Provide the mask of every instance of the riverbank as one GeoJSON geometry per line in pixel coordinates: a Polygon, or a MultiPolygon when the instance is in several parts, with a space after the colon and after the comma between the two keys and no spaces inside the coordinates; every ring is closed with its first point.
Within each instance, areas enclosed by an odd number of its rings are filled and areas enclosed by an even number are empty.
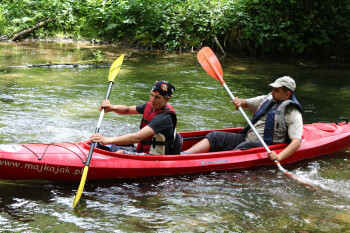
{"type": "MultiPolygon", "coordinates": [[[[48,49],[51,47],[57,47],[56,44],[61,45],[61,49],[70,51],[74,49],[82,50],[86,51],[84,57],[80,56],[76,58],[72,57],[68,60],[58,60],[50,58],[38,62],[33,64],[24,63],[18,64],[13,64],[5,66],[0,66],[2,68],[36,68],[40,67],[45,68],[102,68],[109,67],[117,56],[122,50],[125,56],[125,61],[133,61],[138,60],[145,56],[150,56],[150,53],[155,53],[159,55],[169,54],[173,53],[177,54],[186,53],[192,54],[198,51],[173,51],[158,49],[148,50],[141,48],[130,47],[124,44],[112,42],[80,40],[58,37],[60,38],[34,39],[27,39],[15,42],[5,41],[0,42],[0,44],[14,45],[15,47],[32,48],[33,54],[42,53],[50,53],[48,49]]],[[[288,64],[292,64],[302,69],[322,69],[326,68],[333,69],[349,69],[349,61],[340,58],[332,57],[327,59],[317,58],[289,57],[280,56],[268,57],[260,57],[238,56],[230,54],[226,54],[226,59],[246,59],[251,61],[271,63],[280,62],[288,64]]],[[[217,50],[213,50],[221,60],[225,58],[225,56],[217,50]]]]}

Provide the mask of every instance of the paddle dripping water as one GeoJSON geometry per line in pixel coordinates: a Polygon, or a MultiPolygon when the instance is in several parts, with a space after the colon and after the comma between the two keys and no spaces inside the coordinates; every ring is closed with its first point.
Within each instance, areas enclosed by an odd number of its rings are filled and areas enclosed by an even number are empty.
{"type": "MultiPolygon", "coordinates": [[[[350,187],[350,177],[348,174],[346,178],[349,180],[343,180],[343,182],[339,182],[339,179],[332,179],[325,177],[323,177],[321,173],[320,175],[320,170],[322,174],[322,169],[319,163],[315,162],[309,164],[309,174],[304,171],[300,169],[296,169],[296,174],[304,177],[308,180],[312,180],[313,184],[314,184],[313,188],[320,192],[324,192],[327,191],[333,195],[335,195],[341,198],[345,198],[350,201],[350,191],[349,193],[350,187]]],[[[345,150],[344,153],[350,153],[350,151],[345,150]]],[[[337,174],[332,174],[332,178],[335,175],[337,174]]]]}
{"type": "MultiPolygon", "coordinates": [[[[287,178],[273,166],[237,171],[136,180],[88,181],[78,206],[73,211],[71,204],[79,182],[21,181],[0,181],[0,227],[2,231],[23,232],[27,231],[74,232],[92,231],[97,232],[269,232],[347,232],[350,227],[350,200],[346,194],[350,193],[349,182],[350,151],[347,149],[335,154],[324,156],[318,159],[284,166],[288,171],[304,176],[325,186],[332,191],[322,190],[314,191],[287,178]]],[[[90,68],[50,69],[30,68],[6,68],[7,66],[45,63],[49,61],[60,61],[65,62],[93,58],[92,51],[99,49],[112,61],[121,53],[130,55],[131,51],[112,47],[46,43],[0,43],[0,143],[33,143],[70,142],[87,140],[94,129],[99,115],[98,108],[106,92],[106,74],[110,68],[94,69],[90,68]]],[[[196,59],[196,54],[183,54],[141,51],[134,51],[124,63],[110,99],[113,104],[142,104],[148,98],[150,89],[155,80],[166,79],[177,88],[170,102],[179,115],[178,131],[186,131],[220,128],[245,125],[245,120],[233,107],[230,98],[214,79],[204,80],[203,71],[196,59]]],[[[350,67],[343,64],[337,65],[329,64],[319,69],[304,69],[295,62],[266,61],[251,59],[228,58],[220,60],[228,87],[234,86],[234,96],[247,98],[266,93],[266,84],[283,75],[290,75],[297,81],[296,95],[305,109],[304,122],[334,122],[341,116],[350,116],[349,100],[350,96],[350,67]]],[[[105,115],[100,131],[107,135],[120,135],[138,131],[140,116],[121,116],[110,113],[105,115]]]]}

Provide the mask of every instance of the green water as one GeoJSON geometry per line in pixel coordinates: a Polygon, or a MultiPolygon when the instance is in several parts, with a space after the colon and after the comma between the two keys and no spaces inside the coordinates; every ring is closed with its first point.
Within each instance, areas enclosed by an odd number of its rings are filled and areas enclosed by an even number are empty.
{"type": "MultiPolygon", "coordinates": [[[[323,156],[317,159],[284,166],[289,170],[306,177],[325,186],[326,190],[310,190],[280,173],[274,166],[248,170],[137,180],[88,181],[78,207],[72,210],[71,205],[79,184],[74,182],[24,181],[0,181],[0,232],[243,232],[350,232],[350,173],[349,148],[335,154],[323,156]]],[[[24,68],[25,64],[44,64],[48,62],[70,62],[93,59],[92,51],[101,50],[107,59],[114,60],[123,53],[129,56],[116,79],[110,99],[113,104],[135,105],[144,103],[148,99],[151,86],[155,81],[164,79],[174,84],[176,90],[170,102],[178,113],[178,131],[186,131],[241,126],[245,125],[243,117],[233,107],[229,96],[221,84],[206,74],[197,62],[196,53],[169,53],[162,51],[140,51],[109,46],[95,46],[80,44],[56,43],[0,43],[0,143],[39,143],[85,141],[95,129],[99,115],[98,107],[107,90],[108,68],[24,68]]],[[[350,65],[346,64],[317,62],[317,68],[301,66],[299,59],[262,60],[227,57],[221,60],[225,81],[235,96],[245,98],[268,93],[267,84],[284,75],[291,75],[297,82],[296,96],[304,108],[304,123],[334,122],[341,116],[350,117],[350,65]]],[[[100,133],[107,135],[121,135],[138,130],[140,116],[119,116],[115,114],[105,114],[100,133]]]]}

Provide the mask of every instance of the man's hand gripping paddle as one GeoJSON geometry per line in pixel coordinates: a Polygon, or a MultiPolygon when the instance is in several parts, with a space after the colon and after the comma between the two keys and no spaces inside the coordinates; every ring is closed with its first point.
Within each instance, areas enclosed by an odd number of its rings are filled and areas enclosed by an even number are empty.
{"type": "MultiPolygon", "coordinates": [[[[79,187],[73,202],[73,208],[76,206],[79,201],[82,194],[84,188],[91,159],[93,151],[96,145],[96,142],[91,142],[91,146],[85,166],[83,172],[79,187]]],[[[109,85],[108,90],[106,96],[106,100],[108,100],[112,87],[113,83],[114,85],[114,80],[118,74],[123,62],[124,55],[121,55],[119,58],[114,61],[110,68],[108,80],[109,81],[109,85]]],[[[104,114],[104,109],[102,109],[100,115],[95,132],[96,133],[98,133],[100,129],[102,121],[104,114]]]]}

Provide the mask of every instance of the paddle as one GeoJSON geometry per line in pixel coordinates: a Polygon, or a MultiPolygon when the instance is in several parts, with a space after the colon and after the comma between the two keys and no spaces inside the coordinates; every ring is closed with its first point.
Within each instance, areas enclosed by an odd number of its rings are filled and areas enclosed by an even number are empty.
{"type": "MultiPolygon", "coordinates": [[[[221,65],[213,51],[208,47],[204,47],[198,52],[197,57],[197,58],[199,62],[207,73],[215,79],[221,82],[221,86],[222,84],[233,100],[235,99],[235,98],[227,86],[224,80],[223,79],[223,73],[221,65]]],[[[238,107],[239,111],[241,112],[245,119],[260,141],[269,154],[270,150],[253,125],[241,107],[238,107]]],[[[305,183],[291,174],[285,169],[283,168],[279,162],[280,161],[274,160],[275,164],[277,165],[279,169],[287,175],[303,183],[305,183]]]]}
{"type": "MultiPolygon", "coordinates": [[[[73,208],[76,206],[79,201],[83,191],[88,171],[93,151],[97,143],[93,142],[92,144],[91,142],[91,147],[85,165],[80,183],[80,184],[73,202],[73,208]]],[[[119,58],[114,61],[110,68],[108,80],[109,81],[109,85],[108,90],[106,96],[106,101],[107,99],[108,101],[111,90],[113,83],[114,85],[114,80],[118,74],[123,62],[124,55],[121,55],[119,58]]],[[[104,109],[102,109],[99,118],[96,129],[95,128],[95,133],[98,133],[100,129],[102,121],[104,114],[104,109]]]]}

